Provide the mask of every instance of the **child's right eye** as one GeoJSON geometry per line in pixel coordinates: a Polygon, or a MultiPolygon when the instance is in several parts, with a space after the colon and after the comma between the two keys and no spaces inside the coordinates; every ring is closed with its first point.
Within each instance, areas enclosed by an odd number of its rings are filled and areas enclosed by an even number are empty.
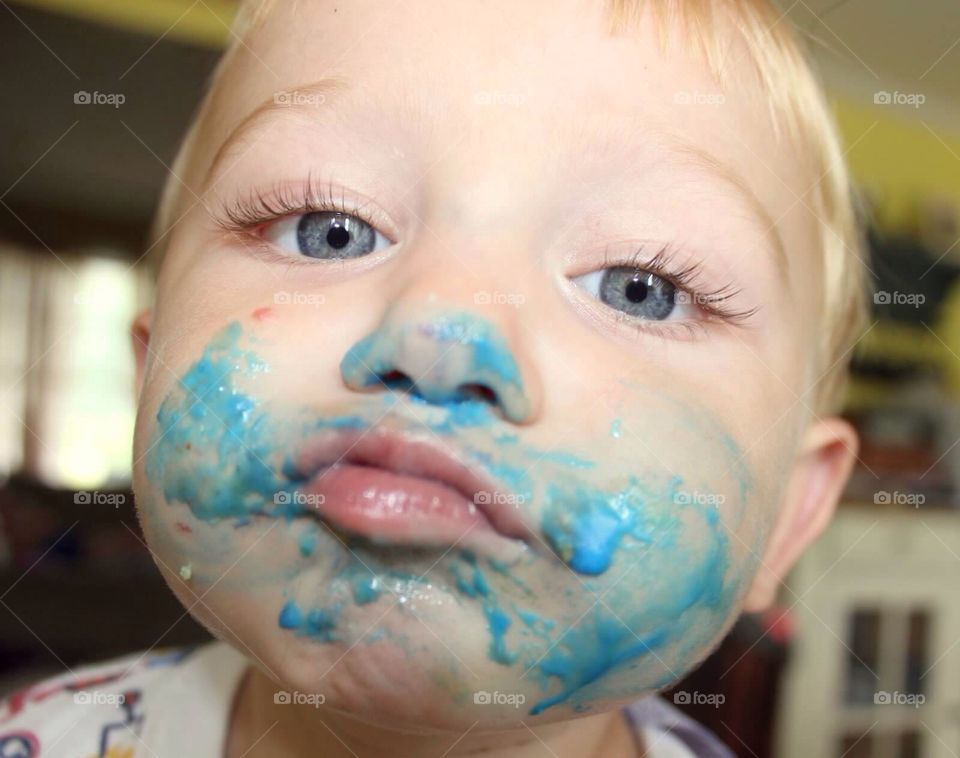
{"type": "Polygon", "coordinates": [[[392,243],[373,226],[357,216],[337,211],[316,211],[288,217],[269,225],[263,232],[264,239],[285,250],[311,258],[326,259],[341,259],[358,258],[389,247],[392,243]]]}

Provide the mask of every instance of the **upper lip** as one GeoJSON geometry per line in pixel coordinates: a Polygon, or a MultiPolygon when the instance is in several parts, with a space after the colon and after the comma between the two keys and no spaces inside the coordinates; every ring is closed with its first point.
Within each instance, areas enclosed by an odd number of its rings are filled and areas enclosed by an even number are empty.
{"type": "Polygon", "coordinates": [[[340,430],[321,436],[304,447],[296,463],[297,474],[305,478],[313,478],[332,466],[348,464],[374,467],[400,474],[431,480],[447,485],[475,505],[498,533],[509,538],[529,540],[533,533],[516,504],[518,496],[485,473],[478,472],[479,463],[467,464],[464,454],[451,452],[445,445],[407,433],[379,425],[363,429],[340,430]]]}

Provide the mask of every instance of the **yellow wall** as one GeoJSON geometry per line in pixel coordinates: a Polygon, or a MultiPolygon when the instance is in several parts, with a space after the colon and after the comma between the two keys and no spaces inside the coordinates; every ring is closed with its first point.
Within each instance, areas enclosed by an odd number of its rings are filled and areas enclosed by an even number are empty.
{"type": "Polygon", "coordinates": [[[235,0],[204,0],[198,3],[191,0],[18,0],[19,4],[71,15],[95,22],[126,28],[156,38],[176,39],[213,47],[223,46],[228,39],[229,27],[234,15],[236,6],[235,0]]]}
{"type": "Polygon", "coordinates": [[[950,133],[924,119],[922,106],[914,118],[906,117],[898,109],[886,115],[881,108],[869,107],[846,100],[835,100],[834,108],[840,128],[847,145],[855,145],[846,156],[856,181],[876,195],[881,225],[888,228],[909,222],[911,210],[919,200],[936,195],[951,198],[960,213],[960,135],[950,133]]]}

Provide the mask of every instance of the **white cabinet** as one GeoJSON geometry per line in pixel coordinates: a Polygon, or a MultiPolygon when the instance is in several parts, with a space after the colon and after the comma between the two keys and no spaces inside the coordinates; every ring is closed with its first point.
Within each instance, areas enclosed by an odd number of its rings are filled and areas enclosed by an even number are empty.
{"type": "Polygon", "coordinates": [[[960,515],[942,511],[900,510],[848,506],[841,508],[833,525],[800,562],[780,597],[795,620],[795,636],[784,678],[777,732],[777,758],[957,758],[960,754],[960,515]]]}

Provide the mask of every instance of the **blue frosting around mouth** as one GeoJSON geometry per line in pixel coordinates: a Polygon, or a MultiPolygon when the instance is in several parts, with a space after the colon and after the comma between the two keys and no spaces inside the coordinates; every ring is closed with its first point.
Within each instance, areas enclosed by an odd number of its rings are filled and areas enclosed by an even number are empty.
{"type": "MultiPolygon", "coordinates": [[[[543,688],[556,690],[530,707],[533,715],[566,701],[579,709],[606,675],[624,669],[674,644],[708,640],[707,631],[719,627],[738,587],[728,567],[726,530],[715,508],[692,502],[677,503],[676,476],[658,490],[632,477],[617,490],[589,487],[584,476],[596,463],[561,451],[544,451],[522,444],[516,434],[491,435],[497,452],[467,448],[473,459],[526,502],[538,491],[542,534],[554,555],[580,577],[601,577],[617,566],[637,563],[646,582],[675,574],[653,603],[620,618],[598,601],[570,628],[502,602],[476,557],[465,553],[449,566],[450,585],[482,614],[489,637],[488,658],[505,667],[521,662],[527,671],[536,673],[543,688]],[[690,528],[703,531],[703,549],[698,553],[680,547],[690,528]],[[530,468],[543,462],[549,475],[532,476],[530,468]],[[536,644],[524,640],[521,631],[528,630],[536,644]]],[[[376,419],[352,415],[317,418],[304,413],[294,425],[274,420],[253,395],[238,387],[238,379],[249,385],[269,369],[256,355],[240,346],[243,330],[233,322],[212,340],[158,409],[156,435],[146,457],[146,473],[169,503],[185,503],[198,519],[211,522],[229,518],[244,526],[253,514],[289,520],[305,511],[292,496],[303,483],[289,460],[277,459],[283,441],[321,429],[366,428],[376,419]]],[[[502,383],[518,384],[517,365],[503,359],[504,348],[472,323],[452,318],[437,326],[436,339],[468,346],[478,366],[502,383]]],[[[452,435],[460,429],[492,426],[497,419],[486,402],[449,396],[440,397],[431,391],[414,402],[428,402],[437,412],[427,424],[435,434],[452,435]]],[[[335,578],[346,586],[346,601],[363,607],[394,593],[390,581],[418,581],[378,565],[374,572],[352,560],[337,570],[335,578]]],[[[343,603],[306,609],[289,599],[276,616],[279,627],[321,642],[335,642],[343,603]]],[[[372,378],[387,365],[380,349],[384,336],[377,333],[360,342],[344,360],[343,373],[372,378]]],[[[298,548],[304,559],[314,555],[318,533],[313,529],[299,533],[298,548]]],[[[506,564],[488,564],[500,579],[523,583],[506,564]]],[[[611,436],[620,437],[620,421],[611,426],[611,436]]]]}

